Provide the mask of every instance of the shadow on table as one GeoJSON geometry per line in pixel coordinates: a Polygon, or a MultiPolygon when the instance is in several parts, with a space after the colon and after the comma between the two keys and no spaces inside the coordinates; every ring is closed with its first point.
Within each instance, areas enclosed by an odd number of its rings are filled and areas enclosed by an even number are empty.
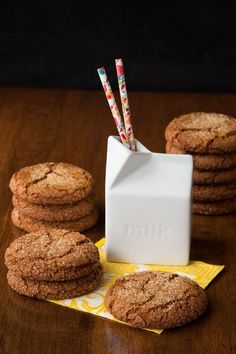
{"type": "Polygon", "coordinates": [[[231,214],[232,215],[214,217],[210,216],[193,216],[192,229],[191,254],[190,259],[195,260],[200,260],[206,262],[218,264],[225,264],[227,253],[227,261],[229,261],[230,254],[234,253],[229,251],[234,246],[234,242],[233,242],[236,224],[236,214],[231,214]]]}

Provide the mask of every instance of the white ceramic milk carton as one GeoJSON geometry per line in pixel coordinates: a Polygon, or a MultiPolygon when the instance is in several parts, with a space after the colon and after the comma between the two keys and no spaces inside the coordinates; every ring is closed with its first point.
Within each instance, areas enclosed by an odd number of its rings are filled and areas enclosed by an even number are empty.
{"type": "Polygon", "coordinates": [[[191,224],[191,197],[193,164],[191,155],[178,155],[155,153],[151,152],[136,140],[137,152],[133,152],[121,143],[119,138],[110,136],[108,140],[106,174],[106,256],[108,261],[148,264],[186,265],[189,260],[191,224]]]}

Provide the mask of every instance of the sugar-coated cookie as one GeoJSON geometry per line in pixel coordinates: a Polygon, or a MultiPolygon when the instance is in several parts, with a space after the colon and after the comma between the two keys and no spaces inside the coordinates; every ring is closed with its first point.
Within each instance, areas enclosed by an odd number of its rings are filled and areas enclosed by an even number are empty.
{"type": "Polygon", "coordinates": [[[14,208],[12,212],[12,221],[14,225],[28,232],[46,231],[50,231],[53,229],[63,229],[82,232],[92,227],[97,223],[98,219],[98,212],[96,208],[95,208],[87,215],[76,220],[66,221],[55,221],[51,222],[43,221],[26,216],[21,214],[20,210],[14,208]]]}
{"type": "Polygon", "coordinates": [[[99,285],[101,281],[102,277],[102,270],[100,266],[98,268],[88,275],[84,277],[72,280],[62,281],[39,281],[27,279],[22,277],[16,273],[12,271],[8,271],[7,276],[8,284],[12,289],[20,294],[30,297],[41,299],[61,300],[64,299],[77,297],[86,293],[88,293],[96,289],[99,285]]]}
{"type": "Polygon", "coordinates": [[[70,203],[59,205],[50,205],[36,204],[30,203],[13,195],[12,199],[13,205],[16,209],[20,210],[20,213],[29,217],[43,221],[53,222],[54,221],[67,221],[76,220],[82,217],[87,215],[94,209],[96,200],[94,195],[92,194],[87,197],[83,199],[78,202],[70,203]]]}
{"type": "Polygon", "coordinates": [[[198,318],[205,310],[207,306],[207,297],[205,292],[198,284],[187,278],[172,273],[152,271],[144,271],[131,274],[117,279],[107,292],[105,298],[105,304],[108,311],[116,318],[136,327],[143,327],[159,329],[169,328],[179,326],[198,318]]]}
{"type": "Polygon", "coordinates": [[[166,140],[175,146],[186,151],[198,153],[220,153],[236,151],[236,119],[227,115],[214,113],[195,112],[188,114],[182,115],[170,122],[165,131],[166,140]]]}
{"type": "Polygon", "coordinates": [[[220,215],[232,213],[236,211],[236,199],[229,199],[231,200],[226,200],[224,201],[207,203],[205,202],[193,202],[192,207],[192,211],[194,214],[209,215],[220,215]]]}
{"type": "Polygon", "coordinates": [[[221,201],[229,199],[232,199],[236,197],[236,184],[234,183],[230,183],[228,184],[213,184],[197,185],[193,185],[192,192],[193,200],[196,201],[213,202],[217,201],[221,201]]]}
{"type": "Polygon", "coordinates": [[[236,168],[232,168],[234,169],[227,170],[207,171],[200,170],[196,169],[194,169],[193,174],[193,182],[196,184],[212,184],[225,183],[229,183],[236,182],[236,168]]]}
{"type": "Polygon", "coordinates": [[[213,170],[220,170],[231,169],[236,167],[236,151],[235,153],[213,154],[200,154],[192,153],[188,152],[176,147],[170,143],[168,142],[167,141],[166,148],[166,152],[172,154],[192,154],[194,168],[201,170],[208,170],[206,171],[213,170]]]}
{"type": "Polygon", "coordinates": [[[12,176],[10,183],[10,187],[12,191],[18,198],[23,199],[31,203],[42,204],[64,204],[78,201],[91,194],[94,184],[92,176],[86,171],[81,168],[68,163],[62,163],[46,162],[22,168],[12,176]]]}
{"type": "Polygon", "coordinates": [[[5,253],[5,261],[6,265],[11,271],[16,272],[21,276],[26,278],[40,280],[52,281],[59,280],[68,280],[78,278],[86,275],[98,267],[99,259],[98,249],[94,243],[86,237],[78,232],[72,232],[65,230],[53,230],[49,232],[38,232],[26,234],[13,241],[7,249],[5,253]]]}

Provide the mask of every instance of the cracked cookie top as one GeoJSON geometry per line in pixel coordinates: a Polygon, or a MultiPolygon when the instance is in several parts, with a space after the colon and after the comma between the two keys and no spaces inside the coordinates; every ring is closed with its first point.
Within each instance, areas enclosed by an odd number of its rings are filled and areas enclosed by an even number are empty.
{"type": "Polygon", "coordinates": [[[94,184],[92,176],[86,171],[78,167],[68,163],[61,163],[47,162],[45,163],[41,163],[27,167],[21,169],[13,175],[10,181],[10,188],[17,197],[32,203],[39,204],[62,204],[76,202],[87,196],[92,192],[94,184]]]}
{"type": "Polygon", "coordinates": [[[165,136],[168,142],[180,149],[187,151],[185,152],[208,153],[220,153],[236,151],[236,119],[226,115],[214,113],[195,112],[189,114],[183,115],[171,121],[167,127],[165,132],[165,136]]]}
{"type": "Polygon", "coordinates": [[[169,328],[182,325],[192,320],[197,318],[205,311],[207,304],[207,297],[205,292],[198,284],[187,278],[171,273],[154,271],[136,272],[135,273],[119,278],[109,289],[106,294],[105,303],[107,310],[118,319],[137,327],[146,327],[159,329],[164,328],[169,328]]]}
{"type": "Polygon", "coordinates": [[[72,232],[65,230],[53,230],[50,232],[38,232],[26,234],[13,241],[7,249],[5,255],[5,263],[8,268],[23,277],[36,280],[66,280],[75,279],[86,275],[98,267],[99,263],[99,255],[98,250],[94,243],[86,237],[78,232],[72,232]]]}

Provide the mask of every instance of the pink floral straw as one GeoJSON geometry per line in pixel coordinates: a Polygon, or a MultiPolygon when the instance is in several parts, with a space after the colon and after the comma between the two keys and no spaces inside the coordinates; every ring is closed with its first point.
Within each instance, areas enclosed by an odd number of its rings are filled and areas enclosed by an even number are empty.
{"type": "Polygon", "coordinates": [[[124,70],[122,59],[116,59],[115,61],[119,88],[123,114],[126,132],[127,135],[130,142],[131,148],[132,151],[136,151],[136,145],[134,137],[133,130],[131,122],[131,115],[129,106],[128,95],[126,85],[124,70]]]}
{"type": "Polygon", "coordinates": [[[115,98],[114,96],[109,82],[104,67],[102,67],[97,70],[104,90],[107,100],[113,116],[119,135],[123,144],[125,144],[130,150],[130,145],[128,137],[125,131],[125,130],[120,113],[116,104],[115,98]]]}

